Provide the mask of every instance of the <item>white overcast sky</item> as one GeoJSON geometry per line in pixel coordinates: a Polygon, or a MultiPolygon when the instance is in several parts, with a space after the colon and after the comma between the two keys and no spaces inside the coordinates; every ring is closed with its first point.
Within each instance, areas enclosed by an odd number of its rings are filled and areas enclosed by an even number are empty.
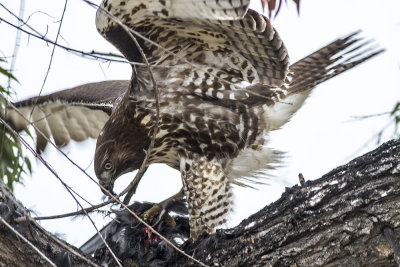
{"type": "MultiPolygon", "coordinates": [[[[268,181],[269,185],[259,186],[259,190],[247,189],[235,189],[235,210],[230,216],[229,226],[239,223],[243,219],[278,198],[286,187],[297,183],[299,171],[308,179],[315,179],[339,165],[374,148],[376,144],[374,136],[389,123],[388,116],[383,116],[361,121],[352,121],[351,117],[378,113],[389,111],[400,98],[400,1],[394,0],[381,1],[363,0],[303,0],[299,17],[293,4],[289,1],[288,5],[284,4],[278,17],[271,21],[286,44],[292,63],[333,40],[360,29],[366,37],[375,39],[387,52],[350,71],[335,78],[316,88],[303,107],[284,128],[271,134],[270,146],[287,153],[281,167],[271,173],[272,177],[268,181]]],[[[86,59],[56,48],[51,70],[43,91],[47,93],[89,82],[116,79],[130,79],[130,67],[126,64],[101,62],[86,59]]],[[[24,177],[24,186],[17,186],[15,192],[17,198],[38,215],[53,215],[77,210],[77,205],[55,177],[33,157],[33,175],[24,177]]],[[[48,67],[52,45],[22,33],[14,74],[21,83],[12,83],[19,100],[38,94],[48,67]]],[[[95,10],[80,0],[69,0],[58,43],[84,51],[117,51],[98,34],[95,27],[95,10]]],[[[179,173],[162,165],[152,166],[144,178],[135,199],[150,201],[159,201],[178,191],[181,185],[179,173]]],[[[29,17],[28,23],[51,40],[55,39],[64,4],[63,0],[26,0],[24,20],[29,17]]],[[[44,156],[63,180],[95,205],[100,202],[102,195],[99,188],[53,149],[47,149],[44,156]]],[[[64,236],[66,240],[78,246],[95,233],[87,219],[78,218],[47,221],[42,222],[43,226],[64,236]]],[[[73,143],[63,150],[95,178],[92,164],[95,140],[81,144],[73,143]]],[[[11,57],[17,31],[4,23],[0,23],[0,52],[2,56],[11,57]]],[[[2,4],[18,15],[19,0],[0,0],[2,4]]],[[[121,190],[134,177],[132,173],[124,176],[117,185],[117,190],[121,190]]],[[[17,24],[15,20],[0,6],[0,17],[17,24]]],[[[98,215],[93,215],[99,228],[107,221],[98,215]]],[[[393,128],[389,128],[383,136],[383,141],[390,139],[393,128]]],[[[259,0],[254,0],[251,7],[260,10],[259,0]]]]}

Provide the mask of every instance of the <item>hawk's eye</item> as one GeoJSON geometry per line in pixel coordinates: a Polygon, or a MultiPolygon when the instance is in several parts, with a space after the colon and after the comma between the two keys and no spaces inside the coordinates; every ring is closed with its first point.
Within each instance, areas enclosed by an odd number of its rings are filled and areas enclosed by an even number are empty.
{"type": "Polygon", "coordinates": [[[106,162],[104,165],[104,169],[108,171],[112,169],[113,168],[113,164],[110,162],[106,162]]]}

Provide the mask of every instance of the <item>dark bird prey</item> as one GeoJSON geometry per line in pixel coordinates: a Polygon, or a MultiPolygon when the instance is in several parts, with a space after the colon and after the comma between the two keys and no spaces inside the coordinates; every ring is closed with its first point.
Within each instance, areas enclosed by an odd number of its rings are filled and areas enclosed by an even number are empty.
{"type": "MultiPolygon", "coordinates": [[[[132,30],[151,65],[160,95],[160,121],[149,163],[165,163],[181,172],[184,194],[188,203],[191,238],[195,239],[204,232],[211,233],[226,220],[227,213],[231,210],[232,195],[231,184],[246,185],[246,179],[256,181],[258,174],[273,167],[280,154],[266,146],[268,132],[279,129],[299,108],[315,86],[359,64],[381,52],[353,34],[335,41],[290,66],[287,51],[280,37],[266,17],[248,8],[249,1],[243,0],[172,1],[158,0],[104,0],[97,13],[96,24],[99,32],[122,52],[128,61],[143,63],[143,58],[128,33],[117,21],[121,22],[132,30]]],[[[89,137],[97,138],[94,166],[100,184],[112,192],[115,180],[123,174],[139,168],[145,156],[145,151],[149,146],[156,119],[156,104],[153,85],[147,66],[133,64],[133,75],[131,81],[111,81],[89,84],[14,104],[29,118],[33,103],[37,104],[31,120],[47,136],[52,136],[59,147],[65,145],[71,140],[83,140],[89,137]]],[[[8,119],[19,131],[28,125],[14,111],[8,110],[8,119]]],[[[37,148],[42,151],[46,144],[45,139],[38,133],[37,148]]]]}

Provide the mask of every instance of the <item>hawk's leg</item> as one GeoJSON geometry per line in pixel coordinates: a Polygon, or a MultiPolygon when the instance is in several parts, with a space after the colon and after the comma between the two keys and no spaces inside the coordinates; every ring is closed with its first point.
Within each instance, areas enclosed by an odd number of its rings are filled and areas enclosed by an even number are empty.
{"type": "Polygon", "coordinates": [[[164,206],[165,205],[170,201],[175,199],[179,199],[184,197],[184,191],[182,187],[179,192],[168,198],[159,203],[160,206],[164,206]]]}
{"type": "Polygon", "coordinates": [[[215,159],[209,160],[205,156],[191,155],[192,156],[181,157],[180,166],[185,195],[188,203],[189,214],[190,234],[191,238],[195,240],[204,232],[213,233],[216,227],[226,222],[226,215],[231,209],[231,199],[232,195],[229,182],[221,162],[215,159]]]}
{"type": "Polygon", "coordinates": [[[159,203],[154,204],[150,209],[143,213],[143,219],[149,222],[154,226],[158,224],[166,216],[165,220],[171,225],[174,226],[175,222],[172,217],[168,216],[169,211],[173,211],[180,214],[187,214],[187,210],[185,204],[181,199],[184,198],[183,187],[179,192],[168,198],[164,200],[159,203]]]}

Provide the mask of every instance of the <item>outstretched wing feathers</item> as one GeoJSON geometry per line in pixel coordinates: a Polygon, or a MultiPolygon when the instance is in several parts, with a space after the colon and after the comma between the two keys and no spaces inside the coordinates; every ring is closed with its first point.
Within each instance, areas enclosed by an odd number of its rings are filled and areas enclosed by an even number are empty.
{"type": "MultiPolygon", "coordinates": [[[[154,65],[177,66],[189,68],[194,72],[212,68],[212,73],[221,72],[229,73],[229,77],[235,82],[246,81],[250,83],[260,83],[271,86],[279,86],[283,84],[287,73],[288,65],[287,51],[280,38],[266,17],[252,10],[247,10],[248,1],[230,1],[226,0],[214,1],[192,1],[194,5],[187,5],[187,1],[130,1],[122,6],[120,0],[103,1],[102,8],[109,11],[132,30],[144,36],[148,40],[140,40],[149,62],[154,65]],[[179,58],[166,53],[166,49],[175,53],[179,52],[179,58]]],[[[135,46],[122,31],[120,26],[110,20],[109,16],[100,8],[96,20],[96,24],[100,33],[113,44],[131,61],[140,59],[135,46]]]]}
{"type": "Polygon", "coordinates": [[[278,129],[289,120],[293,113],[297,111],[301,106],[311,90],[316,86],[323,82],[336,76],[385,51],[373,45],[371,40],[366,42],[359,36],[357,32],[336,40],[322,48],[293,64],[289,68],[290,71],[285,85],[279,88],[270,88],[263,86],[257,86],[253,89],[264,95],[270,95],[272,101],[266,102],[268,106],[268,118],[271,130],[278,129]]]}
{"type": "Polygon", "coordinates": [[[68,144],[71,140],[82,141],[91,138],[97,138],[100,131],[109,117],[112,108],[118,98],[126,92],[129,86],[129,81],[103,81],[105,82],[92,83],[83,85],[70,89],[63,90],[52,94],[31,98],[14,104],[18,112],[11,107],[5,111],[4,116],[9,123],[18,131],[26,130],[30,124],[26,119],[33,123],[36,127],[35,131],[37,138],[37,151],[40,152],[44,150],[48,142],[47,139],[52,137],[58,147],[62,147],[68,144]]]}
{"type": "Polygon", "coordinates": [[[256,80],[251,80],[249,73],[250,68],[246,68],[244,60],[240,69],[244,76],[249,78],[245,79],[251,83],[257,82],[272,86],[278,86],[282,85],[283,81],[286,76],[289,59],[286,49],[281,39],[270,23],[268,19],[261,15],[257,12],[252,10],[248,10],[247,14],[242,20],[230,21],[221,21],[219,22],[227,28],[224,32],[229,38],[230,42],[237,52],[247,59],[256,72],[259,77],[258,81],[256,80]]]}
{"type": "Polygon", "coordinates": [[[288,94],[293,94],[310,89],[325,81],[334,77],[360,64],[374,56],[383,52],[384,50],[373,45],[371,40],[365,41],[359,37],[359,32],[355,32],[337,40],[329,44],[306,57],[291,65],[290,68],[292,79],[289,83],[288,94]]]}
{"type": "MultiPolygon", "coordinates": [[[[56,144],[60,147],[64,146],[72,140],[81,141],[90,138],[96,138],[108,118],[112,108],[118,98],[128,90],[129,81],[109,81],[87,84],[48,95],[32,98],[15,103],[18,110],[38,128],[40,132],[36,131],[37,141],[37,151],[43,151],[47,144],[47,138],[53,137],[56,144]],[[35,106],[34,112],[32,113],[33,106],[35,106]]],[[[252,96],[254,103],[264,103],[269,106],[268,113],[271,130],[278,128],[287,121],[290,117],[301,105],[311,89],[317,85],[357,65],[384,51],[375,47],[368,41],[364,41],[354,33],[344,38],[340,38],[290,66],[290,74],[284,86],[277,88],[258,83],[246,88],[246,91],[240,90],[233,91],[225,90],[216,92],[215,97],[224,99],[231,98],[231,94],[235,95],[235,100],[244,100],[248,98],[247,92],[252,91],[257,94],[252,96]]],[[[6,114],[6,119],[16,130],[21,131],[28,127],[29,123],[10,107],[6,114]]],[[[199,88],[192,93],[197,94],[211,96],[208,91],[203,91],[199,88]]],[[[230,23],[223,20],[219,23],[230,23]]]]}
{"type": "MultiPolygon", "coordinates": [[[[104,0],[97,14],[96,25],[100,33],[118,48],[131,61],[142,60],[137,48],[126,33],[108,14],[113,14],[123,23],[132,29],[151,64],[172,67],[167,70],[160,68],[152,68],[161,82],[167,85],[159,88],[162,97],[178,86],[183,93],[202,97],[233,101],[246,101],[250,104],[265,104],[271,130],[279,128],[301,105],[310,90],[318,84],[343,72],[382,52],[383,51],[369,47],[353,34],[337,40],[290,66],[289,72],[287,51],[281,39],[266,17],[252,10],[248,10],[248,0],[133,0],[129,1],[117,0],[104,0]],[[247,87],[242,82],[251,83],[247,87]],[[173,56],[165,50],[173,52],[173,56]],[[168,84],[175,84],[171,88],[168,84]],[[138,33],[146,38],[141,38],[138,33]]],[[[97,83],[88,84],[15,103],[20,112],[30,119],[43,135],[37,132],[37,150],[41,151],[46,147],[48,137],[53,137],[57,146],[64,146],[71,140],[81,141],[90,137],[96,138],[108,118],[117,99],[128,90],[129,81],[109,81],[97,83]]],[[[5,115],[7,120],[18,130],[26,129],[29,124],[13,109],[8,109],[5,115]]],[[[139,67],[138,75],[145,79],[148,73],[139,67]]]]}
{"type": "Polygon", "coordinates": [[[27,107],[35,105],[38,105],[50,102],[65,102],[71,105],[75,105],[91,107],[94,109],[100,109],[107,113],[111,112],[110,106],[115,102],[116,98],[126,92],[129,85],[129,81],[123,80],[114,80],[112,81],[108,81],[89,83],[72,88],[59,91],[44,96],[34,97],[13,104],[17,107],[27,107]]]}

